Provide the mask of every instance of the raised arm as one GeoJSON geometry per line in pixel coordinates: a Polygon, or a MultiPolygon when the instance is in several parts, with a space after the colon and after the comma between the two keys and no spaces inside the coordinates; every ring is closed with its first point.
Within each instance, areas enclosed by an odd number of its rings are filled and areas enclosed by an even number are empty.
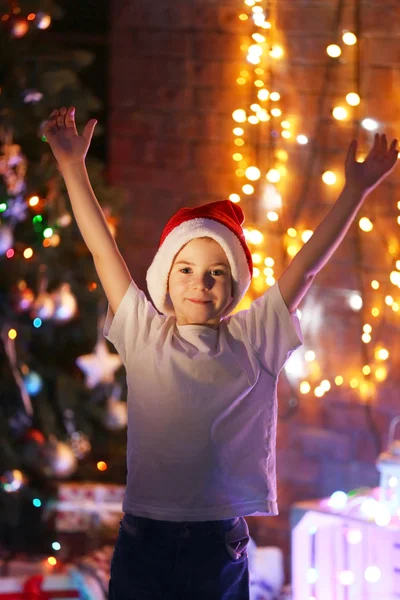
{"type": "Polygon", "coordinates": [[[105,216],[97,200],[90,183],[85,164],[85,160],[97,120],[91,120],[87,123],[81,136],[77,133],[74,107],[53,110],[45,125],[44,132],[58,164],[66,185],[73,212],[80,231],[85,242],[93,257],[96,270],[114,314],[131,282],[131,276],[124,260],[109,229],[105,216]]]}
{"type": "Polygon", "coordinates": [[[289,310],[293,312],[308,290],[318,272],[324,267],[344,238],[363,203],[368,194],[382,182],[393,169],[397,161],[398,152],[396,139],[388,146],[386,136],[376,134],[373,146],[365,161],[361,163],[356,161],[357,142],[353,140],[349,148],[345,164],[346,184],[338,199],[322,222],[320,223],[311,237],[294,258],[279,279],[278,284],[283,298],[289,310]]]}

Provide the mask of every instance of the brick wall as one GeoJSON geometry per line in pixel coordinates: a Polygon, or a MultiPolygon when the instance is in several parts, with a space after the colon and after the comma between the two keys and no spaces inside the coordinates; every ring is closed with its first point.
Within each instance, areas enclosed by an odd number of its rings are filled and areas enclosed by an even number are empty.
{"type": "MultiPolygon", "coordinates": [[[[120,224],[119,241],[136,282],[145,290],[145,274],[154,254],[163,225],[179,207],[225,198],[236,186],[232,159],[232,113],[250,93],[234,82],[244,64],[240,46],[246,39],[246,26],[237,19],[239,0],[155,0],[113,0],[111,47],[109,135],[110,139],[110,179],[123,187],[127,202],[126,216],[120,224]]],[[[278,479],[280,516],[275,518],[248,518],[252,534],[258,544],[278,544],[289,554],[288,516],[290,505],[297,500],[325,496],[337,489],[351,490],[359,486],[375,486],[379,479],[373,462],[385,443],[389,420],[399,410],[398,387],[394,376],[379,386],[378,395],[370,407],[361,402],[358,394],[335,388],[319,399],[312,395],[299,398],[283,372],[279,384],[280,412],[278,436],[278,479]]],[[[284,96],[286,112],[296,113],[304,129],[319,148],[304,188],[311,157],[298,147],[291,150],[293,177],[286,190],[288,220],[301,204],[301,217],[311,226],[316,225],[334,201],[337,191],[322,188],[320,178],[326,156],[325,147],[330,147],[332,164],[341,168],[345,148],[353,132],[354,123],[338,125],[329,118],[331,108],[354,84],[354,66],[349,58],[328,67],[324,47],[334,41],[336,2],[279,1],[276,24],[288,53],[284,65],[278,68],[275,78],[284,96]],[[322,96],[325,118],[318,114],[322,96]]],[[[346,307],[345,292],[360,289],[360,275],[356,250],[359,237],[354,226],[328,266],[320,273],[301,308],[312,317],[304,323],[306,348],[320,348],[323,370],[341,369],[351,363],[363,366],[365,358],[360,340],[362,318],[346,307]]],[[[399,55],[394,24],[398,23],[399,9],[397,3],[386,0],[377,7],[375,0],[362,2],[362,93],[371,115],[380,118],[389,134],[399,130],[397,104],[390,100],[399,94],[399,55]]],[[[382,232],[387,232],[385,218],[393,219],[395,189],[385,186],[370,206],[382,232]]],[[[392,323],[391,333],[384,329],[393,367],[400,354],[397,315],[387,315],[387,322],[392,323]]],[[[382,266],[382,248],[365,242],[362,247],[365,264],[382,266]]],[[[351,3],[344,3],[343,28],[352,29],[353,15],[351,3]]],[[[248,218],[256,215],[249,199],[242,204],[248,218]]],[[[259,140],[259,150],[268,150],[269,138],[259,140]]],[[[397,184],[400,171],[390,179],[397,184]]]]}

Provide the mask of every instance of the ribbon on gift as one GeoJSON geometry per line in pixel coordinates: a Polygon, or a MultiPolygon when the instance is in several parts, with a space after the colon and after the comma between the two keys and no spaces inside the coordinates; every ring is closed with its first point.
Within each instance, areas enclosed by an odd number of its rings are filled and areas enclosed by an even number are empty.
{"type": "Polygon", "coordinates": [[[40,574],[29,577],[24,583],[20,592],[5,592],[5,594],[0,592],[0,598],[4,598],[7,600],[42,600],[65,599],[81,598],[78,590],[66,589],[61,590],[59,589],[43,589],[43,585],[45,577],[40,574]]]}

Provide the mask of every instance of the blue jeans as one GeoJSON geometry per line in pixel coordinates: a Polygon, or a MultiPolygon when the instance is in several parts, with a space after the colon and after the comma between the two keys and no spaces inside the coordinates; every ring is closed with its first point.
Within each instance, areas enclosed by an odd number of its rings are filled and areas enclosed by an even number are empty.
{"type": "Polygon", "coordinates": [[[109,589],[109,600],[249,600],[249,578],[247,548],[250,539],[247,523],[243,517],[219,521],[197,522],[178,522],[160,521],[126,514],[122,520],[111,564],[111,575],[109,589]]]}

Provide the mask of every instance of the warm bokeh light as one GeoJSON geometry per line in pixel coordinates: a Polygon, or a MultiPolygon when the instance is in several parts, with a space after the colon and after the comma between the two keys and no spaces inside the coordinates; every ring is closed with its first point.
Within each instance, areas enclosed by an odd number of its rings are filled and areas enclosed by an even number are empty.
{"type": "Polygon", "coordinates": [[[272,183],[276,183],[280,181],[281,177],[280,173],[277,169],[273,168],[271,168],[266,175],[267,180],[272,183]]]}
{"type": "Polygon", "coordinates": [[[359,95],[357,93],[351,92],[346,95],[346,102],[351,106],[357,106],[359,105],[361,100],[359,95]]]}
{"type": "Polygon", "coordinates": [[[349,31],[343,33],[342,39],[345,44],[350,46],[351,45],[355,45],[357,42],[357,38],[355,34],[349,31]]]}
{"type": "Polygon", "coordinates": [[[347,109],[341,106],[336,106],[333,110],[332,112],[333,116],[336,120],[344,120],[347,118],[348,114],[347,109]]]}
{"type": "Polygon", "coordinates": [[[232,113],[232,117],[236,122],[241,123],[246,122],[247,118],[246,113],[246,111],[242,109],[237,109],[232,113]]]}
{"type": "Polygon", "coordinates": [[[330,171],[325,171],[322,176],[322,180],[323,180],[325,184],[329,185],[333,185],[336,183],[337,179],[336,175],[334,172],[330,171]]]}
{"type": "Polygon", "coordinates": [[[249,179],[251,181],[255,181],[259,179],[261,175],[261,174],[260,170],[256,167],[255,166],[251,166],[246,169],[245,174],[248,180],[249,179]]]}
{"type": "Polygon", "coordinates": [[[332,44],[328,46],[326,50],[328,55],[333,58],[336,58],[340,56],[341,54],[341,48],[336,44],[332,44]]]}

